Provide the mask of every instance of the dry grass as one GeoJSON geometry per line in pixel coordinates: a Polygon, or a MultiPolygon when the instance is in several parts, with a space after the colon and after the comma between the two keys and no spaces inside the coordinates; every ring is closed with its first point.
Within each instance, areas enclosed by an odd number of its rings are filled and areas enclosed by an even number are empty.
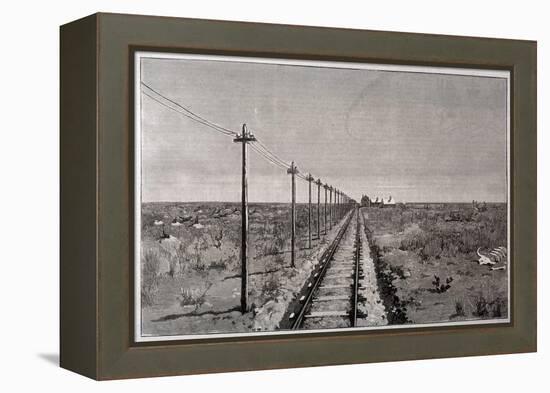
{"type": "MultiPolygon", "coordinates": [[[[401,240],[400,249],[417,252],[424,259],[444,257],[455,257],[460,254],[474,254],[477,248],[490,249],[507,244],[506,217],[506,211],[503,205],[493,205],[483,212],[477,212],[469,206],[463,206],[463,214],[451,221],[447,209],[427,210],[414,211],[413,209],[394,209],[390,212],[386,209],[385,214],[392,216],[399,215],[403,217],[412,216],[413,221],[418,225],[421,231],[415,231],[407,235],[401,240]]],[[[403,232],[402,228],[396,228],[398,232],[403,232]]]]}
{"type": "MultiPolygon", "coordinates": [[[[154,300],[145,299],[144,305],[151,304],[143,314],[144,331],[154,334],[162,332],[175,333],[222,331],[247,331],[256,327],[253,314],[236,312],[240,304],[240,275],[241,217],[239,203],[145,203],[142,207],[142,244],[145,249],[154,250],[157,261],[155,270],[157,275],[151,275],[152,287],[144,281],[142,291],[154,300]],[[202,297],[202,284],[212,282],[212,286],[202,297]]],[[[314,239],[313,250],[307,249],[308,217],[307,205],[297,204],[297,241],[296,268],[290,268],[290,203],[273,204],[250,204],[249,217],[249,302],[252,310],[259,309],[269,301],[283,311],[293,297],[293,291],[299,289],[306,279],[303,272],[309,273],[310,265],[308,259],[322,241],[314,239]]],[[[263,315],[267,326],[273,326],[273,321],[263,315]]],[[[316,214],[313,214],[312,228],[316,229],[316,214]]],[[[142,265],[146,263],[143,257],[142,265]]]]}
{"type": "Polygon", "coordinates": [[[144,306],[152,306],[155,302],[155,297],[158,291],[160,266],[160,258],[159,251],[154,249],[147,249],[142,253],[141,288],[141,301],[144,306]]]}
{"type": "Polygon", "coordinates": [[[488,249],[507,245],[506,222],[506,206],[502,204],[489,204],[483,209],[474,208],[471,204],[431,204],[422,206],[401,206],[394,208],[370,208],[363,211],[368,215],[367,225],[371,231],[372,245],[377,250],[381,276],[385,287],[390,289],[394,304],[388,304],[386,308],[391,309],[394,305],[405,313],[407,319],[415,323],[423,323],[453,320],[496,318],[507,317],[507,271],[492,271],[486,266],[480,266],[477,262],[476,248],[488,249]]]}

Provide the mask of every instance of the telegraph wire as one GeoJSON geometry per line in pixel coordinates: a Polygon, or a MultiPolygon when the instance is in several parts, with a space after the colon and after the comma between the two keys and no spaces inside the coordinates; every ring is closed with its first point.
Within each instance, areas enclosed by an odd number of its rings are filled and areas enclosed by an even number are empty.
{"type": "MultiPolygon", "coordinates": [[[[140,83],[147,90],[142,90],[142,93],[159,104],[184,116],[189,119],[214,130],[224,135],[232,137],[237,137],[239,133],[222,126],[199,115],[188,108],[164,95],[151,87],[144,82],[140,83]],[[171,105],[177,106],[175,108],[171,105]]],[[[255,152],[267,161],[283,170],[287,170],[290,168],[289,164],[274,153],[256,136],[256,143],[251,143],[250,146],[255,152]]],[[[297,172],[296,175],[299,179],[309,183],[308,177],[301,172],[297,172]]]]}
{"type": "Polygon", "coordinates": [[[266,160],[279,168],[283,170],[287,170],[288,168],[273,160],[259,149],[258,149],[256,145],[252,144],[250,144],[250,147],[259,155],[260,155],[266,160]]]}
{"type": "Polygon", "coordinates": [[[284,161],[279,159],[272,153],[261,145],[255,144],[256,147],[261,150],[267,155],[274,161],[278,163],[288,169],[289,167],[290,169],[290,164],[284,161]]]}
{"type": "Polygon", "coordinates": [[[268,147],[260,140],[259,140],[257,136],[256,139],[257,143],[271,155],[278,161],[289,167],[287,162],[283,160],[274,153],[270,151],[268,147]]]}
{"type": "MultiPolygon", "coordinates": [[[[192,111],[188,108],[162,94],[145,83],[141,82],[142,86],[156,95],[169,102],[179,108],[186,112],[183,113],[170,106],[165,103],[165,106],[189,118],[193,118],[193,119],[218,131],[227,135],[233,136],[237,136],[238,133],[222,126],[209,120],[208,120],[192,111]]],[[[151,98],[155,99],[155,98],[148,94],[144,91],[143,93],[147,95],[151,98]]],[[[156,101],[159,102],[161,101],[157,98],[156,101]]]]}
{"type": "Polygon", "coordinates": [[[211,125],[180,111],[175,108],[174,108],[163,102],[157,98],[151,95],[146,92],[141,93],[155,101],[159,104],[180,114],[190,119],[191,120],[208,127],[227,136],[232,136],[213,127],[211,125]]]}

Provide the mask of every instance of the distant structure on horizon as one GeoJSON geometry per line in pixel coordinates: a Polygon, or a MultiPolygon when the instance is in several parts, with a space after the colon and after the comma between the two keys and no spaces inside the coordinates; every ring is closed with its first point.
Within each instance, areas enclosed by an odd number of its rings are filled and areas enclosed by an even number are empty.
{"type": "Polygon", "coordinates": [[[395,207],[396,205],[395,199],[390,195],[386,200],[382,197],[375,197],[375,199],[371,199],[370,197],[366,195],[362,195],[361,200],[361,206],[364,207],[381,207],[379,208],[388,207],[395,207]]]}

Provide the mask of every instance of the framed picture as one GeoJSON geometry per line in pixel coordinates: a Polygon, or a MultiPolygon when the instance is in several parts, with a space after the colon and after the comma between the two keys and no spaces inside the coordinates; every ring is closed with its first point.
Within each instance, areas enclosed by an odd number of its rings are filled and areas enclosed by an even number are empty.
{"type": "Polygon", "coordinates": [[[96,379],[105,379],[536,351],[536,42],[107,14],[97,14],[61,27],[61,366],[96,379]]]}

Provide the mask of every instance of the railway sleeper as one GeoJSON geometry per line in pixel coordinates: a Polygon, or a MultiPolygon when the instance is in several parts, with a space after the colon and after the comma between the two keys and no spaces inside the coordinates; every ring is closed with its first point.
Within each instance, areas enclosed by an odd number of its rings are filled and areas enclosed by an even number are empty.
{"type": "Polygon", "coordinates": [[[345,274],[337,274],[327,275],[323,278],[326,279],[342,279],[353,278],[354,276],[354,271],[353,273],[345,274]]]}
{"type": "Polygon", "coordinates": [[[344,285],[322,285],[318,287],[321,289],[337,289],[346,288],[348,289],[354,285],[352,284],[346,284],[344,285]]]}
{"type": "Polygon", "coordinates": [[[350,311],[344,311],[339,310],[335,311],[318,311],[312,312],[309,314],[305,315],[305,318],[315,318],[336,317],[349,317],[350,315],[350,311]]]}
{"type": "Polygon", "coordinates": [[[311,302],[318,302],[335,301],[339,300],[350,301],[351,297],[348,295],[336,295],[332,296],[318,296],[313,298],[311,302]]]}

